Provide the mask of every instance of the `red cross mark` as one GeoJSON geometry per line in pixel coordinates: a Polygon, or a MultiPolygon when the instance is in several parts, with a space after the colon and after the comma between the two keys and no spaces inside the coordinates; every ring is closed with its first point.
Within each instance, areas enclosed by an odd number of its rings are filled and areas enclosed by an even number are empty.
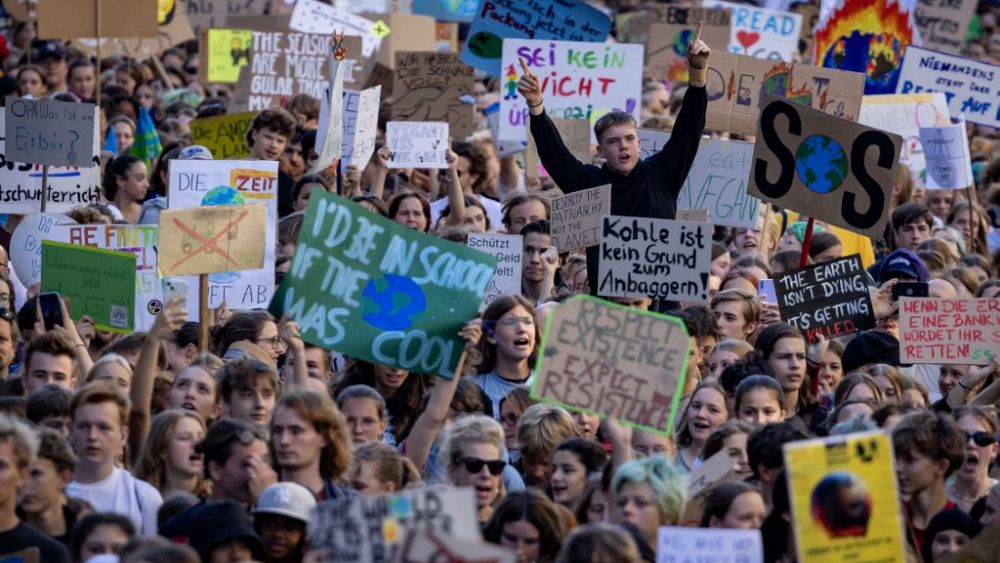
{"type": "Polygon", "coordinates": [[[239,267],[241,265],[216,243],[221,237],[227,234],[235,226],[248,216],[249,210],[244,210],[239,216],[231,221],[218,233],[210,238],[205,237],[194,230],[189,226],[182,223],[179,219],[175,218],[173,220],[175,224],[179,229],[204,244],[186,256],[180,259],[170,266],[168,273],[176,270],[181,264],[203,252],[213,251],[233,264],[233,266],[239,267]]]}

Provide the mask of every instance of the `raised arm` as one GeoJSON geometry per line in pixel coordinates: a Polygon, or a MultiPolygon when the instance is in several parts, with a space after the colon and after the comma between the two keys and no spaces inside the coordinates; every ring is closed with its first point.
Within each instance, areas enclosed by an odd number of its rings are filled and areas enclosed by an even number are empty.
{"type": "MultiPolygon", "coordinates": [[[[448,184],[449,215],[446,219],[446,224],[453,226],[462,226],[465,213],[465,196],[459,179],[459,175],[456,167],[458,155],[454,151],[449,148],[446,158],[449,165],[447,172],[449,181],[448,184]]],[[[432,177],[436,176],[432,173],[432,177]]]]}

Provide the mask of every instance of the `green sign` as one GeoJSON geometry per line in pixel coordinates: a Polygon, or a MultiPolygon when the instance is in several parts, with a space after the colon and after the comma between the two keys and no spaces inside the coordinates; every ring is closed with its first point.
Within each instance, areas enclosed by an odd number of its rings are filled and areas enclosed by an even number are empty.
{"type": "Polygon", "coordinates": [[[86,316],[93,318],[96,329],[123,333],[134,332],[136,272],[136,254],[43,240],[42,245],[41,292],[58,292],[69,304],[76,319],[86,316]]]}
{"type": "Polygon", "coordinates": [[[270,311],[277,317],[287,312],[299,324],[303,341],[376,363],[451,378],[465,345],[458,333],[462,326],[477,315],[479,305],[495,271],[496,259],[492,256],[409,228],[371,212],[361,206],[332,194],[313,192],[289,271],[271,302],[270,311]]]}

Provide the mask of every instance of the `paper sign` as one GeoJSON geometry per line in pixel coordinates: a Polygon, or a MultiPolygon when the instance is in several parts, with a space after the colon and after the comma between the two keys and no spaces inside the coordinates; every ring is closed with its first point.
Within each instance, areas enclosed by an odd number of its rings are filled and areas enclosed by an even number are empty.
{"type": "Polygon", "coordinates": [[[882,236],[888,219],[891,191],[899,166],[898,160],[902,139],[898,136],[844,120],[765,93],[748,192],[776,205],[873,238],[882,236]]]}
{"type": "Polygon", "coordinates": [[[475,16],[478,0],[413,0],[412,7],[414,13],[432,17],[440,21],[463,22],[471,22],[475,16]]]}
{"type": "Polygon", "coordinates": [[[920,32],[923,46],[956,54],[961,52],[965,37],[977,5],[977,0],[949,0],[945,1],[923,0],[915,3],[914,8],[914,14],[915,22],[920,32]]]}
{"type": "MultiPolygon", "coordinates": [[[[754,144],[749,142],[719,139],[701,139],[699,148],[687,177],[682,185],[680,196],[677,201],[678,211],[698,209],[707,210],[707,221],[713,224],[742,228],[754,228],[762,208],[760,200],[747,194],[747,180],[751,167],[754,144]]],[[[663,150],[671,135],[667,132],[639,128],[640,157],[646,159],[663,150]]]]}
{"type": "MultiPolygon", "coordinates": [[[[265,307],[274,294],[274,269],[276,241],[278,163],[274,161],[242,161],[172,160],[169,169],[169,209],[183,209],[204,206],[240,205],[250,203],[266,203],[267,209],[265,226],[262,235],[259,230],[254,238],[264,238],[264,266],[256,269],[209,274],[209,308],[218,308],[224,300],[231,309],[250,309],[265,307]]],[[[188,303],[197,303],[199,284],[197,278],[189,278],[188,303]]],[[[163,234],[160,240],[165,242],[167,235],[163,234]]],[[[161,253],[160,262],[166,260],[161,253]]]]}
{"type": "MultiPolygon", "coordinates": [[[[592,134],[589,119],[569,119],[553,118],[552,121],[558,131],[565,146],[576,159],[585,164],[590,164],[592,160],[591,149],[591,138],[592,134]]],[[[525,175],[532,178],[547,177],[550,175],[541,163],[537,150],[537,146],[533,136],[529,134],[527,138],[528,142],[525,154],[525,175]]],[[[499,123],[499,115],[497,115],[497,123],[499,123]]]]}
{"type": "Polygon", "coordinates": [[[319,153],[308,174],[318,174],[330,166],[342,156],[342,147],[344,123],[344,66],[333,60],[330,65],[332,76],[332,88],[327,89],[322,106],[317,131],[316,147],[319,153]]]}
{"type": "Polygon", "coordinates": [[[951,115],[955,116],[963,114],[967,121],[995,128],[1000,127],[1000,66],[985,63],[936,51],[909,46],[901,68],[897,92],[902,94],[928,92],[943,92],[947,98],[951,115]]]}
{"type": "Polygon", "coordinates": [[[468,247],[495,256],[497,264],[493,278],[486,291],[483,301],[484,308],[501,295],[521,294],[522,273],[523,237],[519,235],[511,235],[496,233],[468,233],[468,247]]]}
{"type": "Polygon", "coordinates": [[[395,73],[393,87],[392,119],[396,121],[440,121],[447,122],[454,137],[465,138],[474,131],[474,106],[470,103],[473,92],[473,69],[459,61],[456,53],[445,53],[398,51],[395,57],[395,73]]]}
{"type": "Polygon", "coordinates": [[[696,527],[700,525],[700,521],[704,511],[708,495],[716,485],[739,478],[733,460],[729,457],[728,452],[718,452],[703,462],[691,472],[688,479],[687,498],[679,524],[686,527],[696,527]]]}
{"type": "Polygon", "coordinates": [[[28,288],[41,281],[42,257],[42,242],[48,240],[58,240],[56,232],[57,225],[76,223],[71,219],[63,214],[47,213],[34,213],[24,218],[17,226],[12,234],[9,249],[10,259],[13,269],[22,285],[28,288]]]}
{"type": "Polygon", "coordinates": [[[160,217],[160,230],[162,236],[158,250],[158,267],[161,277],[170,277],[258,269],[263,265],[264,241],[258,234],[266,230],[267,218],[267,206],[261,203],[246,205],[229,205],[165,210],[160,217]]]}
{"type": "Polygon", "coordinates": [[[352,148],[348,156],[344,156],[347,165],[352,164],[362,169],[366,166],[374,152],[378,130],[378,115],[381,99],[381,85],[361,91],[356,114],[356,122],[353,129],[352,148]]]}
{"type": "Polygon", "coordinates": [[[118,38],[156,37],[158,33],[157,22],[158,2],[135,2],[135,0],[102,0],[100,12],[95,9],[95,3],[78,0],[46,0],[34,4],[39,37],[68,39],[93,37],[118,38]],[[97,14],[100,14],[100,26],[98,27],[97,14]]]}
{"type": "Polygon", "coordinates": [[[790,442],[784,445],[784,465],[788,478],[798,560],[814,562],[877,561],[900,563],[904,561],[903,525],[894,465],[893,444],[889,435],[881,431],[820,439],[790,442]]]}
{"type": "Polygon", "coordinates": [[[401,168],[434,168],[439,169],[448,168],[446,157],[449,147],[448,141],[449,133],[449,123],[431,122],[403,122],[389,121],[386,126],[386,145],[391,150],[388,167],[392,169],[401,168]]]}
{"type": "Polygon", "coordinates": [[[603,217],[611,213],[611,184],[574,192],[553,198],[551,202],[551,244],[562,252],[600,244],[600,229],[602,225],[603,217]]]}
{"type": "Polygon", "coordinates": [[[95,105],[47,100],[37,100],[8,96],[6,100],[5,119],[6,156],[15,161],[57,166],[73,166],[89,168],[94,166],[94,136],[97,111],[95,105]]]}
{"type": "Polygon", "coordinates": [[[699,21],[703,22],[701,40],[713,50],[725,50],[728,46],[731,34],[731,19],[729,10],[721,8],[690,8],[666,5],[659,5],[659,10],[646,10],[654,19],[640,16],[635,19],[640,22],[644,22],[648,31],[644,41],[628,40],[629,43],[642,43],[646,44],[645,74],[656,80],[687,81],[687,47],[693,39],[699,21]]]}
{"type": "Polygon", "coordinates": [[[629,308],[589,296],[577,295],[564,302],[549,315],[530,393],[534,399],[556,404],[573,411],[582,411],[615,418],[622,422],[660,434],[671,432],[683,389],[688,359],[688,333],[679,318],[629,308]]]}
{"type": "Polygon", "coordinates": [[[701,223],[635,217],[605,216],[601,233],[599,272],[597,294],[602,296],[641,297],[679,301],[708,301],[708,275],[711,263],[712,226],[701,223]]]}
{"type": "Polygon", "coordinates": [[[502,76],[501,57],[506,40],[533,39],[545,42],[549,40],[604,43],[611,28],[610,18],[604,13],[580,0],[564,0],[533,6],[510,1],[480,0],[461,58],[464,62],[495,76],[502,76]]]}
{"type": "Polygon", "coordinates": [[[383,64],[394,68],[398,52],[437,52],[437,27],[434,19],[426,16],[403,13],[390,13],[386,19],[377,21],[375,31],[384,30],[385,35],[377,56],[377,61],[383,64]],[[391,30],[398,30],[394,34],[391,30]]]}
{"type": "Polygon", "coordinates": [[[233,107],[241,111],[258,111],[275,107],[283,107],[295,94],[307,94],[318,99],[324,97],[328,84],[330,47],[331,35],[254,31],[249,65],[243,66],[233,99],[233,107]]]}
{"type": "Polygon", "coordinates": [[[382,37],[374,32],[375,22],[365,18],[316,0],[298,0],[295,5],[289,25],[289,29],[302,32],[320,34],[330,34],[334,32],[342,32],[346,35],[360,36],[363,41],[363,57],[368,58],[372,57],[381,44],[382,37]]]}
{"type": "Polygon", "coordinates": [[[50,241],[42,241],[42,251],[41,292],[57,292],[68,300],[73,317],[90,316],[96,329],[128,334],[135,330],[135,295],[136,257],[135,253],[119,252],[50,241]]]}
{"type": "Polygon", "coordinates": [[[949,124],[949,111],[945,95],[939,92],[917,94],[864,96],[859,121],[865,125],[899,135],[904,138],[899,161],[908,167],[916,178],[923,178],[926,169],[925,150],[920,140],[920,128],[941,126],[949,124]]]}
{"type": "Polygon", "coordinates": [[[864,269],[858,254],[848,257],[817,264],[775,275],[773,279],[781,319],[801,331],[812,344],[822,335],[827,340],[870,329],[875,327],[875,320],[864,269]]]}
{"type": "Polygon", "coordinates": [[[376,215],[359,205],[332,194],[312,192],[303,229],[299,237],[291,267],[269,308],[278,317],[290,311],[300,326],[303,339],[318,346],[377,363],[451,378],[465,344],[456,334],[466,321],[473,318],[495,271],[496,258],[458,244],[414,230],[376,215]]]}
{"type": "Polygon", "coordinates": [[[702,4],[706,8],[722,7],[732,11],[732,20],[729,50],[734,53],[765,59],[792,62],[796,57],[803,19],[801,14],[783,11],[779,11],[717,0],[710,0],[702,4]]]}
{"type": "Polygon", "coordinates": [[[461,540],[431,530],[408,528],[405,533],[401,548],[397,552],[393,563],[439,563],[445,561],[449,563],[516,563],[518,557],[514,551],[481,541],[461,540]]]}
{"type": "Polygon", "coordinates": [[[255,111],[196,119],[191,121],[190,125],[193,143],[204,146],[210,150],[215,160],[233,159],[244,158],[249,155],[250,148],[247,142],[246,134],[257,114],[255,111]]]}
{"type": "Polygon", "coordinates": [[[971,158],[967,133],[964,119],[960,117],[954,123],[945,126],[920,129],[920,139],[925,151],[927,170],[926,185],[928,189],[961,189],[969,187],[973,182],[971,167],[971,158]]]}
{"type": "MultiPolygon", "coordinates": [[[[223,2],[216,0],[184,0],[183,4],[186,8],[191,23],[197,30],[207,30],[213,28],[233,27],[228,20],[234,17],[263,17],[270,0],[244,0],[223,2]]],[[[241,30],[248,28],[236,27],[241,30]]]]}
{"type": "MultiPolygon", "coordinates": [[[[545,99],[545,110],[550,116],[571,119],[589,119],[592,125],[600,116],[613,110],[623,110],[632,113],[638,123],[640,116],[642,81],[643,51],[642,45],[508,39],[503,42],[500,125],[499,132],[501,141],[527,141],[529,109],[524,98],[515,89],[522,72],[518,59],[523,58],[530,69],[538,76],[545,99]]],[[[596,145],[596,139],[591,136],[591,142],[596,145]]]]}
{"type": "Polygon", "coordinates": [[[683,563],[691,561],[715,561],[720,562],[763,563],[763,545],[760,529],[738,529],[683,527],[668,527],[659,527],[658,535],[657,563],[683,563]]]}
{"type": "Polygon", "coordinates": [[[900,362],[906,364],[985,365],[1000,352],[1000,300],[983,298],[975,299],[935,299],[902,297],[900,301],[900,322],[899,327],[900,349],[900,362]]]}
{"type": "Polygon", "coordinates": [[[206,74],[208,82],[217,83],[235,83],[239,80],[240,70],[243,66],[250,63],[250,59],[253,36],[253,32],[248,30],[207,29],[206,53],[207,63],[206,74]]]}

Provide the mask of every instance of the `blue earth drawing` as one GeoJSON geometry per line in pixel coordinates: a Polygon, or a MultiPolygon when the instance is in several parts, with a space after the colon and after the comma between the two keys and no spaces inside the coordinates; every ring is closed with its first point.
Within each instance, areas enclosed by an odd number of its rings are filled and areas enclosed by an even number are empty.
{"type": "Polygon", "coordinates": [[[684,29],[677,33],[672,44],[672,49],[677,56],[687,56],[687,48],[693,37],[693,31],[689,29],[684,29]]]}
{"type": "MultiPolygon", "coordinates": [[[[201,203],[202,206],[244,205],[246,202],[242,193],[232,187],[224,185],[220,185],[207,191],[203,197],[201,203]]],[[[230,284],[238,280],[241,276],[240,272],[222,272],[210,274],[209,277],[210,281],[220,284],[230,284]]]]}
{"type": "Polygon", "coordinates": [[[824,135],[814,135],[805,139],[798,148],[795,155],[797,172],[802,183],[813,192],[821,194],[828,194],[838,189],[846,178],[848,169],[846,155],[838,142],[824,135]]]}
{"type": "Polygon", "coordinates": [[[404,330],[412,326],[418,316],[426,310],[427,306],[426,299],[422,290],[411,278],[393,274],[385,274],[382,278],[374,279],[369,279],[362,293],[366,310],[371,310],[370,305],[374,305],[376,310],[362,315],[362,319],[377,328],[385,331],[394,330],[404,330]]]}

